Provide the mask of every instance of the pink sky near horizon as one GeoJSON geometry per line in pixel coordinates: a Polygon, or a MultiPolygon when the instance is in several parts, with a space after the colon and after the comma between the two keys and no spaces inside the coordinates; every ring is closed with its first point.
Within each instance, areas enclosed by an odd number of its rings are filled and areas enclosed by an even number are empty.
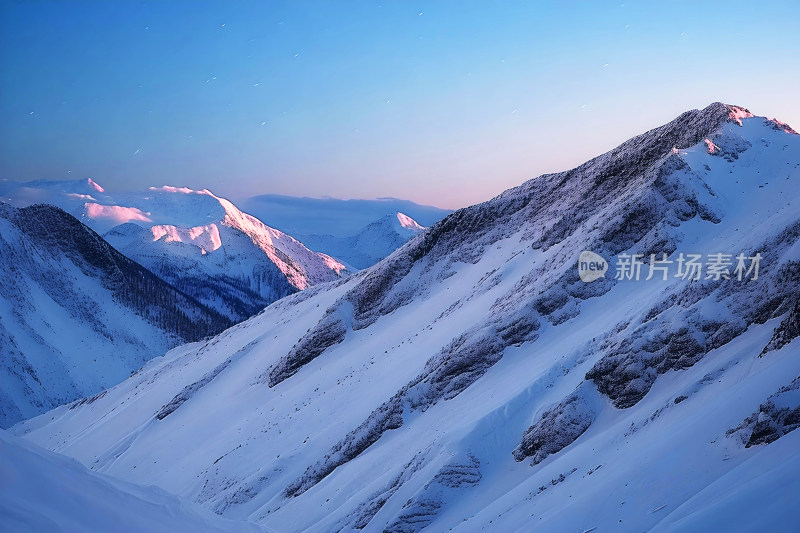
{"type": "Polygon", "coordinates": [[[552,1],[446,2],[315,3],[312,10],[304,3],[213,2],[200,11],[191,0],[123,2],[47,1],[0,2],[0,179],[19,181],[93,178],[111,190],[139,190],[155,184],[209,190],[235,200],[260,194],[367,199],[391,196],[451,209],[484,201],[541,174],[567,170],[683,113],[718,101],[746,107],[757,115],[779,119],[800,130],[797,22],[800,18],[800,3],[791,0],[733,1],[724,5],[676,0],[667,5],[654,2],[585,2],[568,6],[552,1]]]}

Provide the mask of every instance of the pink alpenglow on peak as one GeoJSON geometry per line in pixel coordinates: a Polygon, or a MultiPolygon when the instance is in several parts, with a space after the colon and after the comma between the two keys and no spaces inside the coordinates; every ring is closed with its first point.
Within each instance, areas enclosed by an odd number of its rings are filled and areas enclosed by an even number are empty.
{"type": "Polygon", "coordinates": [[[199,193],[209,195],[217,199],[224,209],[226,214],[221,224],[238,230],[247,235],[256,246],[261,249],[286,277],[297,289],[304,290],[316,282],[320,282],[319,276],[330,277],[325,271],[333,271],[337,277],[346,271],[346,266],[329,256],[309,250],[301,243],[292,237],[266,225],[256,218],[241,211],[228,200],[216,196],[208,190],[199,193]],[[322,271],[312,265],[320,263],[325,266],[322,271]]]}
{"type": "Polygon", "coordinates": [[[90,178],[87,179],[88,186],[99,192],[105,192],[104,188],[102,187],[90,178]]]}
{"type": "Polygon", "coordinates": [[[163,187],[149,187],[149,191],[160,192],[165,192],[177,193],[190,194],[198,192],[187,187],[161,186],[163,187]]]}
{"type": "Polygon", "coordinates": [[[708,138],[707,137],[704,141],[706,145],[707,149],[707,153],[712,154],[714,154],[720,151],[720,148],[708,138]]]}
{"type": "Polygon", "coordinates": [[[208,189],[197,190],[186,187],[178,187],[165,185],[160,187],[149,187],[148,190],[155,192],[160,192],[188,194],[204,195],[213,197],[214,198],[220,199],[208,189]]]}
{"type": "Polygon", "coordinates": [[[327,254],[319,253],[319,255],[322,259],[324,263],[330,270],[334,271],[337,275],[341,275],[346,271],[346,267],[341,263],[337,260],[327,254]]]}
{"type": "Polygon", "coordinates": [[[149,217],[149,213],[145,213],[137,208],[131,207],[101,205],[96,203],[86,203],[85,207],[87,211],[87,216],[91,219],[109,219],[119,224],[136,220],[146,222],[153,222],[149,217]]]}
{"type": "Polygon", "coordinates": [[[796,135],[799,133],[786,123],[774,118],[770,119],[765,119],[766,123],[776,130],[796,135]]]}
{"type": "Polygon", "coordinates": [[[415,230],[421,230],[426,229],[419,224],[412,218],[400,212],[397,213],[397,218],[401,226],[404,228],[415,230]]]}
{"type": "Polygon", "coordinates": [[[754,116],[749,110],[736,106],[728,106],[730,111],[729,114],[729,118],[740,126],[743,126],[741,119],[748,118],[753,118],[754,116]]]}
{"type": "MultiPolygon", "coordinates": [[[[92,180],[82,178],[78,180],[24,182],[10,189],[4,184],[3,195],[20,204],[51,203],[78,218],[120,252],[168,283],[180,287],[199,302],[236,322],[245,320],[276,300],[312,286],[340,279],[350,274],[348,266],[334,257],[307,248],[304,244],[238,209],[234,204],[206,189],[194,189],[187,186],[166,184],[137,191],[107,191],[92,180]]],[[[401,230],[395,222],[391,228],[401,230]]]]}
{"type": "Polygon", "coordinates": [[[216,224],[203,225],[191,228],[180,228],[175,226],[165,225],[156,225],[151,228],[154,242],[164,238],[164,242],[179,242],[194,245],[201,249],[203,255],[216,250],[222,246],[219,230],[216,224]]]}

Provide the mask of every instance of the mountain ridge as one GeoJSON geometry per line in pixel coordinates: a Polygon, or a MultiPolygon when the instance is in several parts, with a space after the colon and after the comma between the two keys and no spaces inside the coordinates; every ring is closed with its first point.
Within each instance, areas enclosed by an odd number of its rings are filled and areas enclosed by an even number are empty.
{"type": "Polygon", "coordinates": [[[122,255],[93,231],[59,208],[42,204],[18,209],[0,203],[0,246],[4,267],[0,283],[0,298],[6,312],[0,330],[3,339],[0,348],[4,354],[2,366],[3,395],[1,424],[5,426],[119,382],[149,359],[181,342],[194,341],[219,333],[231,325],[229,320],[163,281],[140,265],[122,255]],[[132,322],[129,329],[110,313],[115,311],[132,322]],[[86,336],[77,340],[71,330],[79,330],[86,336]],[[69,346],[69,340],[76,340],[76,346],[69,346]],[[90,370],[94,365],[103,370],[90,370]]]}
{"type": "Polygon", "coordinates": [[[362,230],[365,226],[386,215],[402,212],[416,220],[423,226],[428,227],[453,211],[410,201],[391,197],[370,200],[358,199],[319,198],[266,194],[242,200],[241,204],[244,210],[253,214],[270,225],[293,235],[330,234],[336,237],[346,237],[351,236],[362,230]]]}
{"type": "Polygon", "coordinates": [[[368,268],[390,254],[425,228],[412,218],[400,212],[393,214],[388,214],[368,224],[355,234],[345,237],[336,237],[332,235],[323,235],[315,234],[299,236],[309,247],[340,259],[358,269],[368,268]]]}
{"type": "Polygon", "coordinates": [[[331,281],[347,274],[346,268],[332,257],[309,250],[300,242],[238,209],[233,203],[208,191],[171,186],[151,187],[145,191],[111,193],[90,179],[64,182],[35,181],[23,184],[3,184],[0,193],[14,199],[16,204],[27,205],[33,200],[58,205],[100,233],[125,255],[143,265],[170,284],[179,288],[205,305],[217,310],[233,321],[240,321],[253,315],[275,300],[318,283],[331,281]],[[136,224],[146,230],[138,231],[126,224],[136,224]]]}

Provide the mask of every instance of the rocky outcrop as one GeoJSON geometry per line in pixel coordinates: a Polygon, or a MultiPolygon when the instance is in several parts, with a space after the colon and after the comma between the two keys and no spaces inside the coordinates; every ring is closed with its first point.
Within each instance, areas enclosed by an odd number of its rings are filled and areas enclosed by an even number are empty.
{"type": "Polygon", "coordinates": [[[771,351],[777,350],[790,343],[800,335],[800,300],[797,300],[794,306],[776,329],[770,341],[764,348],[759,357],[762,357],[771,351]]]}
{"type": "Polygon", "coordinates": [[[384,531],[388,533],[413,533],[421,531],[428,526],[435,520],[443,506],[445,494],[470,488],[478,484],[481,480],[480,461],[470,453],[462,457],[458,457],[443,467],[436,473],[431,481],[425,485],[421,491],[407,501],[396,518],[384,531]]]}
{"type": "Polygon", "coordinates": [[[790,432],[800,427],[800,377],[794,379],[790,385],[783,387],[760,405],[758,410],[746,419],[738,426],[728,431],[727,435],[741,441],[747,448],[757,445],[770,444],[790,432]]]}
{"type": "Polygon", "coordinates": [[[538,464],[550,455],[558,452],[576,440],[590,427],[596,416],[596,409],[588,398],[592,394],[590,384],[584,383],[581,387],[558,404],[544,412],[538,421],[523,434],[520,444],[512,452],[516,461],[522,461],[530,457],[532,466],[538,464]]]}
{"type": "Polygon", "coordinates": [[[348,329],[340,308],[331,307],[326,312],[321,321],[297,342],[291,349],[286,356],[282,357],[269,371],[266,377],[269,386],[273,387],[294,374],[305,365],[319,356],[333,345],[341,343],[344,339],[348,329]]]}

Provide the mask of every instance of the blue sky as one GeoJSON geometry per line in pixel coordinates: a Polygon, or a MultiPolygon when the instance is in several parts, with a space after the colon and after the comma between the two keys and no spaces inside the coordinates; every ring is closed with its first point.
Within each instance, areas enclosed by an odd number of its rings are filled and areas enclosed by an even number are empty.
{"type": "Polygon", "coordinates": [[[568,169],[684,112],[720,100],[800,126],[799,79],[800,2],[415,2],[67,1],[0,2],[0,178],[15,180],[82,178],[89,176],[111,190],[167,184],[211,189],[234,199],[264,193],[352,198],[398,197],[452,209],[484,200],[539,174],[568,169]]]}

